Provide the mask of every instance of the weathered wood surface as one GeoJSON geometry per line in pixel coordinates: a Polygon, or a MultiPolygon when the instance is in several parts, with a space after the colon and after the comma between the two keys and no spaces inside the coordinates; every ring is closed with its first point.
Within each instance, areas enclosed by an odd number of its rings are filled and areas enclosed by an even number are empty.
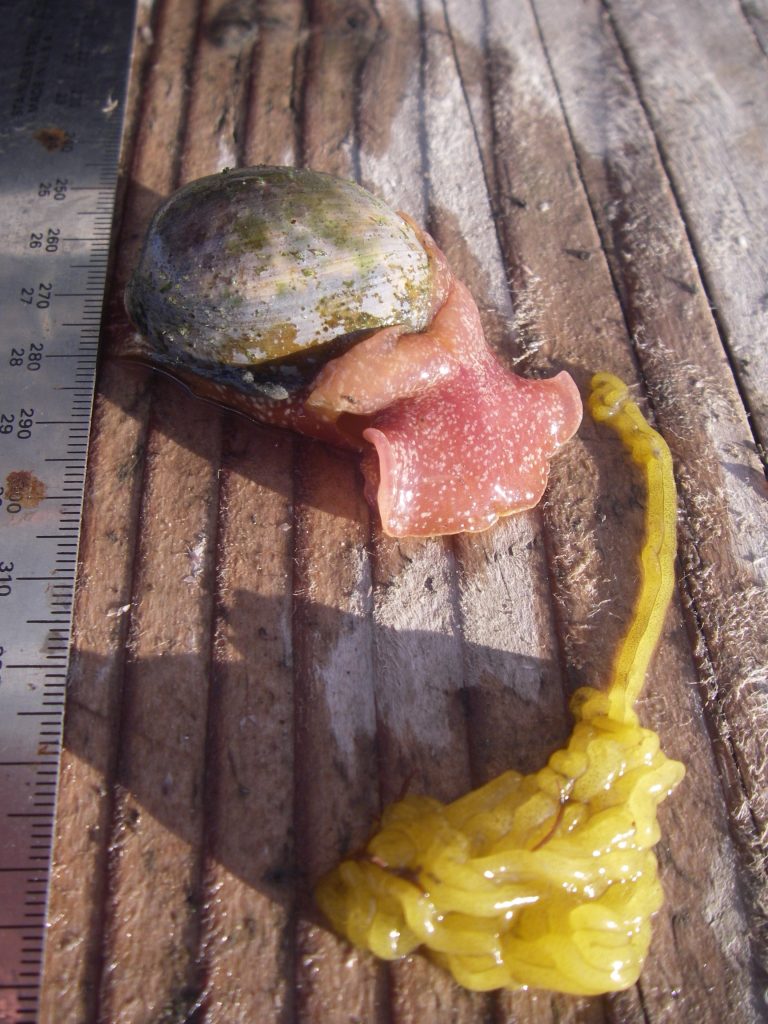
{"type": "Polygon", "coordinates": [[[684,0],[357,0],[157,0],[140,6],[123,167],[123,190],[92,438],[61,787],[43,1018],[49,1024],[252,1024],[407,1024],[547,1022],[750,1022],[765,1019],[768,954],[767,804],[768,491],[758,452],[766,437],[768,70],[765,4],[684,0]],[[567,367],[583,390],[595,369],[610,369],[632,382],[673,449],[680,492],[679,590],[640,710],[688,776],[663,809],[659,856],[667,903],[656,919],[653,947],[638,987],[615,997],[577,999],[540,992],[469,995],[419,956],[385,967],[333,937],[313,911],[310,885],[346,851],[364,839],[381,807],[407,787],[450,799],[508,767],[535,770],[568,735],[567,695],[580,684],[601,682],[633,597],[640,522],[634,482],[615,443],[588,421],[556,462],[543,506],[480,535],[399,543],[383,537],[364,503],[355,458],[224,413],[115,356],[122,331],[121,293],[151,211],[176,185],[223,166],[293,162],[354,177],[430,228],[478,299],[489,336],[510,365],[536,375],[567,367]]]}

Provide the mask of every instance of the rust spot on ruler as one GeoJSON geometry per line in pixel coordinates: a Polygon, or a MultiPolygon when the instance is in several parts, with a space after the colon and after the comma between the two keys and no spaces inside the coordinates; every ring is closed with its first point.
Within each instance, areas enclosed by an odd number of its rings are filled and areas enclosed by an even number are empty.
{"type": "Polygon", "coordinates": [[[33,136],[44,148],[50,152],[67,149],[71,149],[72,141],[70,136],[64,129],[57,127],[46,127],[38,130],[33,136]]]}
{"type": "Polygon", "coordinates": [[[11,471],[6,478],[5,485],[6,495],[8,500],[17,502],[22,508],[29,509],[36,508],[45,496],[46,491],[44,483],[27,470],[11,471]]]}

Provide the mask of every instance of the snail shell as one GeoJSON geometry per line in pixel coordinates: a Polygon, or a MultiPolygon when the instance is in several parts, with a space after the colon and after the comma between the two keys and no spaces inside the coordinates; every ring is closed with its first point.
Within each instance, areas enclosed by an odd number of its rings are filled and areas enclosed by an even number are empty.
{"type": "Polygon", "coordinates": [[[125,296],[128,313],[161,361],[215,365],[217,373],[227,367],[257,367],[331,345],[340,338],[358,339],[362,332],[400,324],[410,331],[424,330],[432,316],[437,272],[415,226],[355,183],[314,171],[281,167],[260,166],[226,171],[194,181],[173,194],[158,210],[150,226],[141,257],[125,296]]]}

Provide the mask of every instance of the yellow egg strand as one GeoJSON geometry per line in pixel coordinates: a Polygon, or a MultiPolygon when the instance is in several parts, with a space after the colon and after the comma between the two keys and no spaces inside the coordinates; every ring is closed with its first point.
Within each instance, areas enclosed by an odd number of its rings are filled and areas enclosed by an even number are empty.
{"type": "Polygon", "coordinates": [[[627,988],[637,980],[649,947],[651,916],[663,902],[652,848],[659,839],[656,807],[683,778],[683,765],[665,758],[655,732],[641,727],[633,708],[660,633],[674,582],[676,496],[671,459],[666,443],[647,423],[620,380],[608,374],[595,375],[588,404],[593,418],[612,427],[644,473],[647,490],[644,542],[640,557],[641,583],[632,619],[615,659],[607,692],[584,686],[570,702],[576,725],[566,747],[554,753],[542,770],[526,776],[510,771],[448,805],[414,794],[389,807],[362,854],[339,865],[319,882],[317,901],[335,929],[357,945],[385,959],[396,959],[421,948],[471,990],[535,987],[588,996],[627,988]]]}
{"type": "Polygon", "coordinates": [[[674,588],[674,561],[676,549],[676,492],[670,451],[662,437],[647,423],[637,405],[629,399],[627,386],[618,378],[608,373],[598,373],[592,379],[588,407],[594,420],[609,424],[619,436],[633,461],[644,470],[647,498],[645,516],[645,540],[640,555],[642,583],[631,622],[615,659],[610,686],[611,714],[619,717],[631,709],[642,689],[647,669],[661,633],[665,615],[674,588]]]}

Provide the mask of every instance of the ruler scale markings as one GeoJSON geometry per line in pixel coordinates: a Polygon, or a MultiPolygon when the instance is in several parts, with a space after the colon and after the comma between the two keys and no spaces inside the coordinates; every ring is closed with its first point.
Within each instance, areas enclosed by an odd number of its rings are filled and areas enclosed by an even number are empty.
{"type": "Polygon", "coordinates": [[[132,37],[134,0],[37,0],[3,0],[5,33],[0,37],[0,103],[4,148],[0,172],[0,215],[2,219],[0,293],[0,539],[0,988],[13,992],[14,1009],[6,1024],[36,1022],[44,957],[45,920],[61,746],[76,561],[99,332],[108,262],[128,59],[132,37]],[[103,109],[112,97],[119,101],[112,115],[103,109]]]}

